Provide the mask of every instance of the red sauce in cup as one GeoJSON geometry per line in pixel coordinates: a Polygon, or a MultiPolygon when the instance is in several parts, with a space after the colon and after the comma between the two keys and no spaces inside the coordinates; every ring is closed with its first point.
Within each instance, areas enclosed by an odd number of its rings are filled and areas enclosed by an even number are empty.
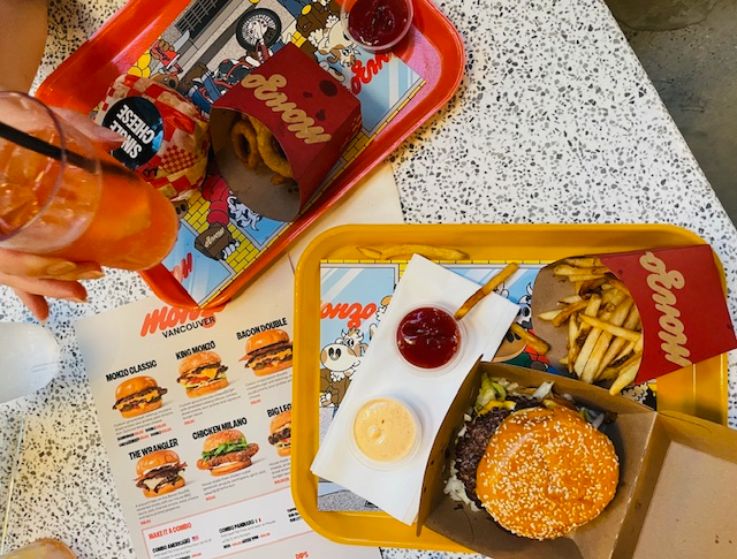
{"type": "Polygon", "coordinates": [[[411,364],[421,368],[430,369],[441,367],[449,362],[457,352],[460,345],[461,334],[455,319],[448,313],[441,309],[434,307],[421,307],[410,312],[402,319],[397,330],[396,337],[398,348],[403,357],[411,364]]]}
{"type": "Polygon", "coordinates": [[[408,31],[411,18],[410,0],[357,0],[350,8],[348,15],[348,32],[353,39],[367,47],[376,49],[389,48],[398,42],[408,31]]]}

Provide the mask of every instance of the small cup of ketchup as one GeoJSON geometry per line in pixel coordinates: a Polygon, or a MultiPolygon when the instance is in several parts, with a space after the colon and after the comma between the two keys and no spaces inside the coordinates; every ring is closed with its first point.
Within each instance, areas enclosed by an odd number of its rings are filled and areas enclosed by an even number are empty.
{"type": "Polygon", "coordinates": [[[382,52],[390,50],[400,42],[407,34],[411,26],[413,15],[413,9],[412,0],[342,0],[341,14],[344,27],[349,37],[365,49],[372,52],[382,52]]]}
{"type": "Polygon", "coordinates": [[[400,321],[396,334],[396,342],[399,351],[406,361],[415,366],[424,369],[436,369],[447,365],[458,352],[461,344],[461,331],[457,322],[452,315],[440,308],[432,306],[427,306],[413,309],[400,321]]]}

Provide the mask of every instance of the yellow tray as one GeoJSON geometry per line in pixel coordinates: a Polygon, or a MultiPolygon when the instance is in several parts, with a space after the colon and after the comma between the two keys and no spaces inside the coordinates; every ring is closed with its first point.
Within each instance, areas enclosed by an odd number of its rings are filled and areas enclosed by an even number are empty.
{"type": "MultiPolygon", "coordinates": [[[[381,512],[324,512],[317,509],[317,479],[309,470],[318,448],[319,439],[320,265],[323,260],[367,260],[355,247],[405,243],[455,247],[467,252],[470,260],[503,262],[512,260],[525,263],[545,263],[574,254],[617,252],[635,249],[703,244],[704,240],[690,231],[673,226],[657,225],[358,225],[333,228],[317,237],[304,252],[296,271],[295,292],[295,346],[293,368],[293,412],[292,493],[299,512],[315,531],[334,541],[347,544],[413,548],[460,552],[468,550],[425,528],[420,538],[416,536],[414,527],[409,527],[381,512]]],[[[723,424],[727,423],[727,355],[721,355],[659,378],[657,384],[657,409],[683,412],[723,424]]]]}

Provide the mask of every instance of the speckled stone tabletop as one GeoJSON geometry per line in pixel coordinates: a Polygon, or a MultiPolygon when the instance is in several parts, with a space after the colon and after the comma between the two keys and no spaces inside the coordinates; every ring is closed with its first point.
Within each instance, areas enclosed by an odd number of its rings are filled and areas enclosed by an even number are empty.
{"type": "MultiPolygon", "coordinates": [[[[604,3],[600,0],[456,0],[439,4],[464,36],[468,54],[466,76],[458,93],[444,109],[398,150],[392,159],[407,222],[633,222],[672,223],[690,228],[711,243],[726,266],[732,315],[737,317],[737,234],[604,3]]],[[[4,502],[19,418],[26,416],[25,437],[9,520],[8,549],[42,536],[54,535],[68,542],[82,558],[134,558],[98,430],[94,408],[72,326],[74,320],[142,298],[149,292],[135,274],[109,271],[103,280],[89,284],[90,304],[54,303],[48,327],[63,344],[62,374],[38,394],[0,407],[4,428],[0,430],[0,502],[4,502]]],[[[51,0],[50,36],[41,76],[45,76],[123,4],[125,0],[51,0]]],[[[31,321],[30,317],[6,289],[0,288],[0,321],[31,321]]],[[[384,550],[386,559],[437,559],[462,556],[427,552],[384,550]]],[[[734,356],[730,356],[730,423],[737,426],[737,399],[734,356]]]]}

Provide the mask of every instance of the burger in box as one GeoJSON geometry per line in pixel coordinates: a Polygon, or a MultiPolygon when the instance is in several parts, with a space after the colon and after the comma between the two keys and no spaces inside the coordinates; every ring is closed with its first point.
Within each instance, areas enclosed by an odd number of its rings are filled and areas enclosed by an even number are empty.
{"type": "Polygon", "coordinates": [[[252,210],[269,218],[282,221],[292,221],[307,205],[339,158],[348,143],[361,127],[360,102],[351,93],[295,45],[287,44],[265,63],[252,71],[214,103],[210,119],[210,132],[214,153],[220,172],[237,198],[252,210]]]}
{"type": "Polygon", "coordinates": [[[417,523],[418,533],[426,527],[472,550],[497,559],[569,559],[734,557],[734,547],[726,543],[737,528],[737,508],[723,490],[737,480],[737,433],[719,425],[671,411],[659,413],[627,399],[610,395],[606,390],[571,379],[507,365],[480,363],[468,376],[446,416],[435,439],[426,470],[417,523]],[[673,538],[673,528],[678,527],[678,538],[673,538]],[[688,491],[687,507],[684,498],[685,487],[688,491]]]}
{"type": "Polygon", "coordinates": [[[714,252],[707,244],[568,258],[552,263],[541,270],[535,282],[532,306],[534,331],[552,347],[547,356],[556,368],[566,370],[587,382],[611,382],[611,392],[616,393],[632,382],[644,382],[735,348],[737,341],[727,307],[720,273],[714,252]]]}

